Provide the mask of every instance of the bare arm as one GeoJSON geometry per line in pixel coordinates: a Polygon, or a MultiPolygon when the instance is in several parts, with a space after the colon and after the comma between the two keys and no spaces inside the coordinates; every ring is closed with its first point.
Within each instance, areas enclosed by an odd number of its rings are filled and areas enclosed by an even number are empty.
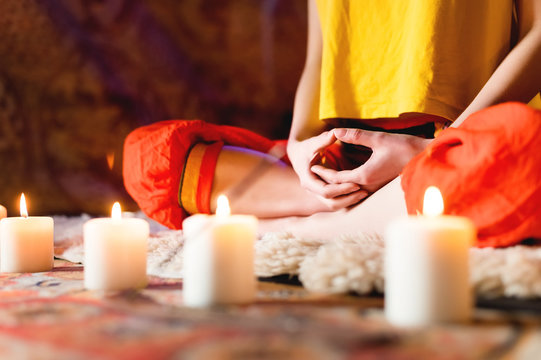
{"type": "Polygon", "coordinates": [[[295,141],[299,141],[304,140],[312,136],[320,134],[323,129],[322,123],[314,120],[318,119],[319,105],[320,76],[321,68],[322,40],[321,28],[315,0],[308,0],[308,30],[307,53],[304,68],[296,93],[294,107],[293,119],[289,139],[295,141]]]}
{"type": "Polygon", "coordinates": [[[321,179],[311,170],[314,160],[318,158],[320,152],[335,142],[336,138],[332,131],[324,131],[324,124],[319,119],[319,100],[322,45],[322,34],[318,11],[315,0],[308,0],[308,34],[307,53],[305,65],[295,97],[293,119],[287,149],[288,155],[294,169],[299,178],[302,187],[317,195],[327,206],[329,210],[334,210],[349,206],[359,201],[368,194],[364,191],[359,191],[360,186],[352,183],[329,184],[321,179]]]}
{"type": "Polygon", "coordinates": [[[506,57],[499,66],[472,102],[457,119],[452,126],[457,127],[472,113],[495,104],[507,101],[514,101],[527,102],[539,92],[541,84],[541,0],[518,0],[519,27],[521,40],[506,57]]]}

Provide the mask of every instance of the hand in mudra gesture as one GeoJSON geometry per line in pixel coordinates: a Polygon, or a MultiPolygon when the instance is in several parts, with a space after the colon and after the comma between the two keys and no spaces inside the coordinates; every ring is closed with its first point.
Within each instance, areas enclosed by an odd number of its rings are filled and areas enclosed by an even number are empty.
{"type": "Polygon", "coordinates": [[[415,136],[348,128],[337,128],[332,131],[334,138],[344,143],[363,146],[372,149],[372,154],[366,162],[350,169],[335,169],[318,164],[313,164],[310,168],[311,172],[317,175],[321,181],[327,184],[357,184],[362,189],[370,193],[374,192],[399,175],[403,168],[412,158],[423,150],[431,140],[415,136]]]}
{"type": "Polygon", "coordinates": [[[323,166],[322,161],[327,150],[338,145],[333,131],[325,131],[319,135],[300,141],[290,140],[288,143],[288,155],[293,167],[299,178],[302,187],[316,195],[326,206],[330,210],[336,210],[350,206],[359,202],[369,194],[365,191],[359,185],[351,182],[330,182],[326,181],[310,169],[315,166],[323,166]]]}

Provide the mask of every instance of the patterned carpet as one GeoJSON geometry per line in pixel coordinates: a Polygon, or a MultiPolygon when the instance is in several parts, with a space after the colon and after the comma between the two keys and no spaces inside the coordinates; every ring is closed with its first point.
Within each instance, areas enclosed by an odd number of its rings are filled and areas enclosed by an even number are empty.
{"type": "Polygon", "coordinates": [[[449,325],[420,330],[401,330],[390,327],[381,317],[382,299],[377,297],[325,296],[308,293],[302,287],[264,282],[260,282],[257,300],[249,306],[236,306],[206,309],[190,309],[182,305],[182,281],[152,277],[149,286],[141,291],[115,292],[93,292],[84,290],[82,266],[57,259],[53,271],[33,274],[0,274],[0,358],[7,359],[283,359],[444,358],[485,358],[520,352],[520,357],[532,350],[539,351],[540,319],[527,314],[522,316],[483,310],[477,312],[475,321],[468,325],[449,325]]]}

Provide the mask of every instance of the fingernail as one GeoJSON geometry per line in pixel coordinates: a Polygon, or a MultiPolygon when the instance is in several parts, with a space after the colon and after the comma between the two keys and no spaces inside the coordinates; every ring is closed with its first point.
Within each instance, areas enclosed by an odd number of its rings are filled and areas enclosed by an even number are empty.
{"type": "Polygon", "coordinates": [[[336,137],[341,137],[345,136],[347,131],[345,129],[341,128],[337,128],[333,130],[336,137]]]}

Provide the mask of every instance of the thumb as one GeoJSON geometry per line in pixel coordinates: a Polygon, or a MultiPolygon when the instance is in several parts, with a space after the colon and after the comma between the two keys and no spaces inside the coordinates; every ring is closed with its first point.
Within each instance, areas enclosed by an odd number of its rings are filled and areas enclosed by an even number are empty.
{"type": "Polygon", "coordinates": [[[325,131],[319,135],[312,138],[310,143],[313,152],[317,152],[331,145],[336,141],[336,137],[333,131],[325,131]]]}

